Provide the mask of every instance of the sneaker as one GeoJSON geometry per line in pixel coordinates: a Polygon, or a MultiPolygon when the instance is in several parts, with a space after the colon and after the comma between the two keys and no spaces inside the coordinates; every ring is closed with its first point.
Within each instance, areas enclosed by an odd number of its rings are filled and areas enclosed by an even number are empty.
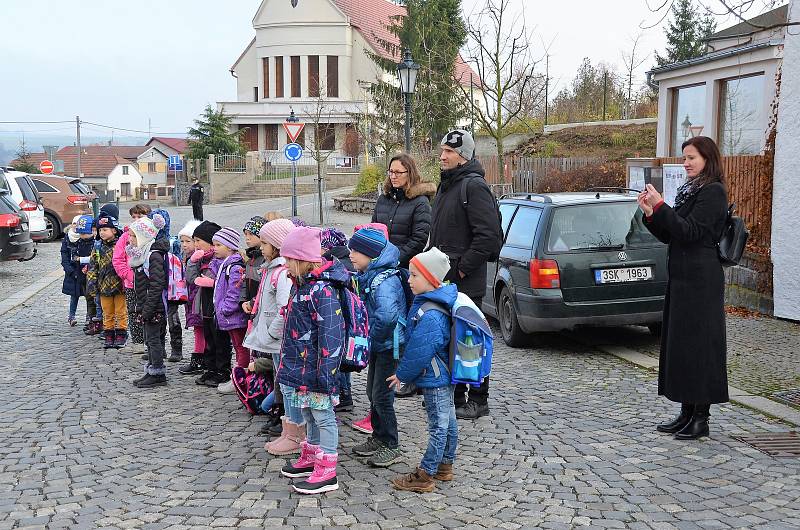
{"type": "Polygon", "coordinates": [[[337,490],[339,486],[336,474],[336,470],[338,459],[338,454],[326,454],[319,452],[316,456],[316,460],[313,472],[308,479],[292,486],[296,492],[306,494],[317,494],[337,490]]]}
{"type": "Polygon", "coordinates": [[[358,456],[367,457],[371,456],[375,454],[381,449],[385,446],[379,441],[371,436],[363,443],[357,445],[352,448],[352,452],[358,456]]]}
{"type": "Polygon", "coordinates": [[[121,329],[117,329],[115,333],[114,344],[114,348],[119,349],[124,348],[127,344],[128,339],[128,335],[127,330],[121,329]]]}
{"type": "Polygon", "coordinates": [[[214,376],[214,372],[213,372],[209,370],[208,371],[204,371],[199,377],[195,378],[195,384],[205,386],[207,381],[214,376]]]}
{"type": "Polygon", "coordinates": [[[479,404],[473,401],[468,401],[465,405],[456,408],[456,415],[457,419],[465,419],[474,420],[480,418],[480,417],[489,415],[490,411],[489,410],[488,404],[479,404]]]}
{"type": "Polygon", "coordinates": [[[182,360],[183,359],[182,352],[173,350],[167,360],[169,362],[178,362],[182,360]]]}
{"type": "Polygon", "coordinates": [[[141,355],[141,359],[146,361],[149,360],[149,354],[145,352],[145,353],[141,355]]]}
{"type": "Polygon", "coordinates": [[[136,383],[134,383],[136,387],[141,388],[152,388],[158,386],[163,386],[167,384],[166,376],[162,374],[163,375],[155,375],[147,374],[144,378],[140,380],[136,383]]]}
{"type": "Polygon", "coordinates": [[[218,385],[217,389],[219,393],[225,394],[229,394],[234,392],[234,385],[231,379],[227,381],[222,383],[218,385]]]}
{"type": "Polygon", "coordinates": [[[70,327],[74,327],[77,325],[77,321],[74,316],[70,316],[69,318],[68,316],[68,323],[70,327]]]}
{"type": "Polygon", "coordinates": [[[317,456],[317,452],[321,452],[320,447],[316,445],[311,445],[304,441],[301,445],[301,450],[299,458],[293,463],[287,463],[281,470],[282,475],[289,478],[299,478],[311,476],[314,471],[317,456]]]}
{"type": "Polygon", "coordinates": [[[394,488],[398,490],[409,491],[419,493],[428,493],[434,491],[435,485],[433,478],[420,468],[417,468],[415,471],[409,474],[396,477],[391,481],[394,488]]]}
{"type": "Polygon", "coordinates": [[[183,375],[189,375],[201,373],[203,372],[203,368],[199,358],[201,357],[196,354],[192,354],[191,358],[189,363],[184,365],[179,368],[178,372],[183,375]]]}
{"type": "Polygon", "coordinates": [[[354,404],[352,399],[352,395],[340,395],[340,400],[338,405],[334,406],[334,412],[338,413],[349,412],[354,411],[354,404]]]}
{"type": "Polygon", "coordinates": [[[104,330],[103,336],[104,340],[103,349],[110,349],[115,347],[115,336],[116,330],[104,330]]]}
{"type": "Polygon", "coordinates": [[[220,384],[228,382],[230,376],[228,375],[217,372],[212,372],[212,374],[207,378],[203,384],[208,387],[218,388],[220,384]]]}
{"type": "Polygon", "coordinates": [[[357,431],[367,434],[372,434],[373,430],[371,423],[371,415],[369,414],[363,419],[352,423],[352,427],[357,431]]]}
{"type": "Polygon", "coordinates": [[[374,454],[374,455],[367,459],[366,463],[372,467],[382,468],[387,467],[396,462],[401,458],[402,453],[399,448],[390,448],[384,445],[374,454]]]}

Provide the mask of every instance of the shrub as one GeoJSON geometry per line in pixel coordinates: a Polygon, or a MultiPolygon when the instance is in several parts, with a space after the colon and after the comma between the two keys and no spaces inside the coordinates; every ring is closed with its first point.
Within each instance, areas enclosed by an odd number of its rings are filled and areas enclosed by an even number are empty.
{"type": "Polygon", "coordinates": [[[378,186],[384,182],[386,174],[386,169],[381,166],[374,164],[368,164],[361,172],[358,182],[354,191],[355,195],[362,195],[378,191],[378,186]]]}
{"type": "Polygon", "coordinates": [[[554,170],[538,181],[534,187],[534,192],[541,193],[584,191],[593,187],[624,187],[626,183],[625,163],[612,161],[600,164],[590,165],[564,172],[554,170]]]}

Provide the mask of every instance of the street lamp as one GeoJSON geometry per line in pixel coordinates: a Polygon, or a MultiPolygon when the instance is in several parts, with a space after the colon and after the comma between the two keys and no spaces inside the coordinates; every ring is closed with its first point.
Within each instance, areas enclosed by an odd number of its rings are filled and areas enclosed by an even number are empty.
{"type": "Polygon", "coordinates": [[[290,106],[291,111],[289,116],[286,121],[290,123],[298,123],[300,119],[296,117],[294,110],[290,106]]]}
{"type": "Polygon", "coordinates": [[[685,119],[681,124],[683,135],[683,139],[686,140],[688,139],[690,131],[690,128],[692,125],[687,114],[685,119]]]}
{"type": "Polygon", "coordinates": [[[405,97],[405,148],[406,152],[410,152],[411,148],[411,101],[415,91],[417,76],[421,66],[413,62],[410,49],[406,47],[404,55],[404,61],[397,65],[398,77],[400,81],[401,89],[405,97]]]}

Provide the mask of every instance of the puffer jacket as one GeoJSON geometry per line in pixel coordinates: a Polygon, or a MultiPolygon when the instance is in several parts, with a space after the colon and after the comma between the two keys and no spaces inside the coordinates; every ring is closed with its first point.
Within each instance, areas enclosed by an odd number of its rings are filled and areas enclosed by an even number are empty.
{"type": "Polygon", "coordinates": [[[201,276],[214,279],[216,276],[216,267],[220,260],[215,259],[213,248],[204,254],[203,258],[196,262],[192,262],[191,259],[187,259],[186,274],[187,283],[195,287],[195,294],[191,303],[187,306],[194,313],[199,315],[200,319],[210,319],[214,318],[213,287],[200,287],[195,284],[195,280],[201,276]]]}
{"type": "Polygon", "coordinates": [[[450,319],[440,311],[432,310],[421,312],[421,306],[427,302],[435,302],[452,309],[458,295],[458,288],[452,284],[445,284],[437,289],[416,296],[408,315],[408,324],[406,330],[406,344],[404,354],[396,372],[397,378],[405,384],[412,383],[421,388],[436,388],[450,385],[449,363],[450,319]],[[432,361],[437,365],[435,370],[432,361]]]}
{"type": "Polygon", "coordinates": [[[424,250],[431,229],[431,210],[430,199],[435,195],[436,187],[432,182],[420,182],[410,188],[407,192],[403,189],[392,188],[390,192],[381,194],[378,198],[372,217],[372,222],[382,223],[388,227],[389,239],[400,250],[400,267],[407,268],[411,258],[424,250]]]}
{"type": "Polygon", "coordinates": [[[113,255],[115,246],[117,242],[117,238],[109,240],[98,240],[91,254],[89,270],[87,277],[88,285],[88,292],[98,294],[103,297],[110,297],[123,293],[123,283],[116,271],[113,265],[113,255]]]}
{"type": "Polygon", "coordinates": [[[260,247],[252,247],[245,250],[246,258],[245,262],[244,283],[241,292],[240,302],[254,300],[258,292],[261,278],[261,266],[266,262],[261,252],[260,247]]]}
{"type": "Polygon", "coordinates": [[[78,260],[78,248],[83,240],[79,239],[74,242],[70,241],[69,234],[66,234],[63,239],[60,251],[61,257],[61,264],[65,274],[62,284],[62,293],[66,295],[75,296],[84,296],[86,288],[86,277],[78,260]]]}
{"type": "Polygon", "coordinates": [[[185,325],[186,329],[203,325],[203,320],[202,315],[196,306],[196,299],[199,303],[198,295],[199,287],[193,282],[196,277],[190,279],[190,267],[189,256],[187,256],[182,260],[187,284],[188,297],[185,309],[186,321],[185,325]]]}
{"type": "Polygon", "coordinates": [[[124,288],[129,289],[133,288],[134,272],[128,264],[128,257],[126,253],[126,249],[130,236],[129,229],[126,225],[122,234],[115,245],[113,253],[112,262],[117,275],[122,279],[124,288]]]}
{"type": "Polygon", "coordinates": [[[214,270],[216,274],[213,295],[216,324],[219,329],[225,331],[246,328],[248,319],[241,307],[240,298],[244,280],[244,264],[240,254],[235,253],[221,261],[214,270]]]}
{"type": "Polygon", "coordinates": [[[243,342],[245,347],[264,353],[276,353],[280,351],[285,321],[284,309],[287,305],[291,294],[292,282],[285,267],[286,258],[278,257],[261,266],[262,275],[259,292],[253,304],[254,311],[251,326],[243,342]]]}
{"type": "MultiPolygon", "coordinates": [[[[397,269],[398,265],[399,249],[389,241],[378,258],[372,260],[366,271],[356,274],[355,279],[359,296],[364,302],[368,313],[371,353],[393,351],[393,337],[400,315],[405,312],[406,304],[404,290],[398,274],[385,275],[397,269]]],[[[406,341],[401,333],[400,344],[406,341]]]]}
{"type": "Polygon", "coordinates": [[[317,392],[332,395],[338,393],[338,370],[345,343],[346,330],[339,300],[339,290],[350,285],[351,277],[339,260],[324,261],[322,265],[305,276],[303,284],[297,284],[287,307],[287,319],[284,331],[281,361],[278,370],[278,381],[302,392],[317,392]]]}
{"type": "Polygon", "coordinates": [[[168,279],[165,267],[165,257],[170,248],[169,241],[161,239],[153,242],[148,260],[148,273],[145,273],[143,265],[134,268],[135,312],[142,314],[142,319],[147,322],[155,321],[162,317],[166,311],[164,295],[168,287],[168,279]]]}

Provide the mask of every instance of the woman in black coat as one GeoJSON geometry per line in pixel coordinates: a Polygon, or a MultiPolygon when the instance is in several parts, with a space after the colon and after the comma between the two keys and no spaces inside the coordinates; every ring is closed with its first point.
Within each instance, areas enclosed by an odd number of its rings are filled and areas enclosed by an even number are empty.
{"type": "Polygon", "coordinates": [[[383,192],[378,198],[375,210],[372,216],[372,222],[382,223],[388,227],[389,239],[400,251],[400,267],[407,268],[411,258],[423,251],[427,243],[431,225],[431,213],[430,198],[437,192],[434,183],[422,182],[414,160],[410,155],[403,153],[391,159],[383,192]]]}
{"type": "Polygon", "coordinates": [[[681,404],[681,412],[674,420],[657,426],[657,431],[675,434],[677,439],[694,439],[708,435],[709,404],[728,402],[726,359],[726,334],[724,304],[724,274],[716,249],[727,218],[727,194],[722,173],[720,152],[713,140],[706,137],[696,137],[688,140],[682,146],[688,181],[679,188],[674,208],[665,204],[660,194],[650,184],[639,196],[639,205],[645,215],[645,224],[654,236],[668,245],[668,287],[664,306],[662,339],[659,366],[659,394],[681,404]]]}

